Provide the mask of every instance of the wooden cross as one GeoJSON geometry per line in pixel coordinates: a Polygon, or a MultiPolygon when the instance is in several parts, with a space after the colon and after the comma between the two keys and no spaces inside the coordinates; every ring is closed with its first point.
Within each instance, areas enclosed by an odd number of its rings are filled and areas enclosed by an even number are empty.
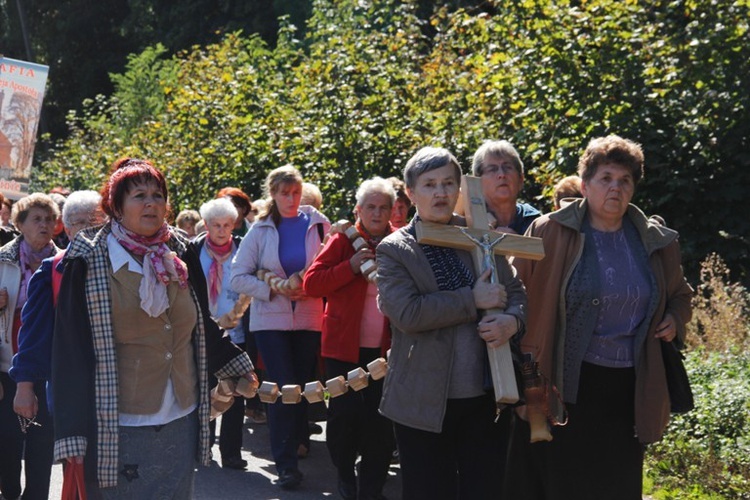
{"type": "MultiPolygon", "coordinates": [[[[534,260],[541,260],[544,256],[544,250],[541,238],[529,237],[506,233],[500,233],[490,230],[485,202],[482,192],[481,178],[464,175],[461,184],[462,198],[468,228],[419,221],[416,225],[417,241],[421,244],[427,244],[471,251],[478,275],[485,271],[485,252],[491,252],[495,255],[511,255],[534,260]],[[482,248],[472,240],[483,243],[482,248]]],[[[519,399],[518,391],[509,343],[496,348],[487,348],[497,404],[515,404],[519,399]]],[[[503,312],[499,309],[489,309],[484,314],[503,312]]]]}

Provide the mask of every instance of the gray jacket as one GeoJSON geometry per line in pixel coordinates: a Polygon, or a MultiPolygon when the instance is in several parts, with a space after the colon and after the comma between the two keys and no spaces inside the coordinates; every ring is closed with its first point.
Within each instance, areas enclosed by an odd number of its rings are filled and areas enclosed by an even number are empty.
{"type": "MultiPolygon", "coordinates": [[[[392,331],[392,345],[380,408],[381,413],[395,422],[418,429],[440,433],[445,412],[453,358],[454,340],[459,329],[469,329],[477,335],[478,314],[470,286],[451,291],[440,291],[429,263],[420,246],[408,232],[401,229],[388,236],[377,248],[378,274],[378,304],[382,312],[390,319],[392,331]]],[[[505,285],[508,298],[507,313],[515,316],[525,323],[526,294],[514,270],[503,257],[496,257],[499,280],[505,285]]],[[[467,251],[458,251],[458,255],[469,269],[474,269],[471,256],[467,251]]],[[[458,218],[454,218],[454,223],[462,221],[458,218]]]]}

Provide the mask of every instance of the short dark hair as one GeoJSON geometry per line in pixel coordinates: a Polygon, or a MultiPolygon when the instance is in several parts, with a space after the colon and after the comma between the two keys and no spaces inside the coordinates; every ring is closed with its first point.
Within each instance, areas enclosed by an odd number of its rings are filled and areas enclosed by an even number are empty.
{"type": "Polygon", "coordinates": [[[638,183],[643,175],[644,156],[640,144],[616,135],[609,136],[592,139],[587,146],[578,163],[578,174],[586,183],[593,178],[599,166],[606,163],[614,163],[629,169],[633,178],[634,184],[638,183]]]}
{"type": "Polygon", "coordinates": [[[399,179],[396,177],[388,177],[387,181],[391,182],[396,193],[396,198],[404,203],[407,207],[411,207],[412,203],[406,192],[406,186],[403,180],[399,179]]]}

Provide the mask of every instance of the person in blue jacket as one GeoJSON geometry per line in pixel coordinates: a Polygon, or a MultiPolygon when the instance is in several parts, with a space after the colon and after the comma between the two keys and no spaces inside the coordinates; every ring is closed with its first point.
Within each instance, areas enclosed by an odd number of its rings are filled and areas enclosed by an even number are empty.
{"type": "MultiPolygon", "coordinates": [[[[19,415],[28,419],[34,419],[39,411],[39,402],[37,394],[50,379],[52,338],[54,326],[54,275],[62,276],[61,269],[53,270],[56,265],[62,267],[63,252],[56,256],[44,260],[29,282],[28,299],[22,310],[22,325],[19,332],[18,351],[13,358],[9,375],[17,384],[17,390],[13,403],[14,411],[19,415]]],[[[71,242],[79,230],[103,224],[107,217],[99,207],[101,197],[96,191],[86,190],[73,192],[67,199],[62,212],[62,218],[65,231],[71,242]]],[[[52,412],[51,391],[47,390],[47,407],[52,412]]]]}

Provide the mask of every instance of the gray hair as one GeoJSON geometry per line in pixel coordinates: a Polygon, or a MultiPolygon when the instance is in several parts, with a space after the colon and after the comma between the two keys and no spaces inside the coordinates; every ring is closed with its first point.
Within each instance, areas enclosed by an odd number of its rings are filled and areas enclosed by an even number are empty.
{"type": "Polygon", "coordinates": [[[456,173],[456,181],[460,182],[462,173],[460,165],[455,156],[446,149],[442,148],[428,147],[423,147],[409,159],[403,171],[404,182],[409,189],[413,189],[416,185],[417,179],[423,174],[449,164],[454,166],[456,173]]]}
{"type": "Polygon", "coordinates": [[[89,218],[100,208],[101,196],[98,192],[91,190],[82,190],[80,191],[75,191],[68,196],[62,210],[62,219],[64,227],[70,227],[72,224],[72,220],[76,215],[83,214],[89,214],[89,218]]]}
{"type": "Polygon", "coordinates": [[[472,168],[472,174],[475,176],[481,176],[484,163],[487,157],[491,155],[506,158],[510,161],[521,176],[524,176],[524,166],[519,154],[513,145],[509,142],[505,140],[487,140],[478,148],[473,157],[472,168]]]}
{"type": "Polygon", "coordinates": [[[394,204],[396,199],[396,193],[393,187],[392,183],[378,176],[374,177],[374,178],[364,181],[359,187],[356,193],[356,205],[361,206],[369,195],[374,194],[382,194],[388,197],[390,200],[391,208],[394,204]]]}
{"type": "Polygon", "coordinates": [[[218,199],[213,199],[203,204],[200,208],[200,214],[203,219],[207,223],[212,220],[224,217],[228,217],[235,221],[239,215],[239,213],[237,209],[230,199],[226,198],[216,198],[218,199]]]}

